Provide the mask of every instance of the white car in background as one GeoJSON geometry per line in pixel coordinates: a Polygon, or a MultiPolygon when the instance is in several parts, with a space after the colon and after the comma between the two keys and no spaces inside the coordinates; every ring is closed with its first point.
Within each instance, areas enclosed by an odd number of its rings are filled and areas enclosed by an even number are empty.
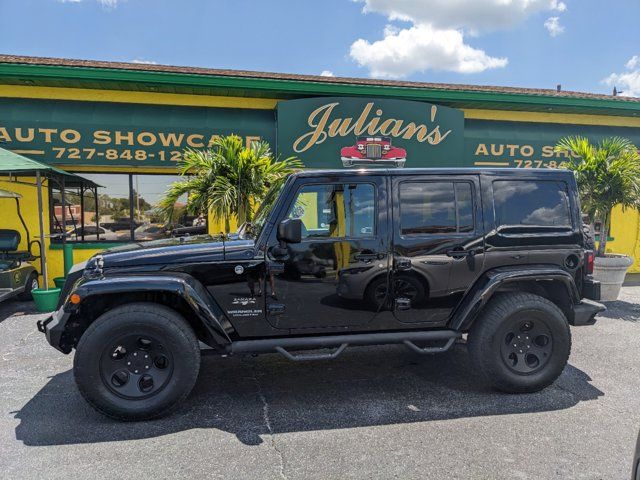
{"type": "Polygon", "coordinates": [[[80,226],[70,229],[67,233],[67,241],[80,241],[84,239],[86,241],[113,241],[118,240],[118,235],[114,232],[103,227],[92,225],[85,225],[84,227],[80,226]]]}

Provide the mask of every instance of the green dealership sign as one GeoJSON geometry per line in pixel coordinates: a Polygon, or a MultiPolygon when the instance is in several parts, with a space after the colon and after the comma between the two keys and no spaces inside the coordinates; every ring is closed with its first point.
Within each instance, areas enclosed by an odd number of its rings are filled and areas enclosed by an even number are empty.
{"type": "Polygon", "coordinates": [[[68,166],[127,167],[134,171],[139,167],[174,167],[186,148],[205,149],[216,136],[234,134],[241,136],[247,145],[256,140],[266,140],[281,157],[296,155],[307,167],[320,168],[379,164],[388,166],[401,165],[407,167],[559,167],[566,160],[565,156],[555,153],[553,148],[559,139],[568,135],[582,135],[596,141],[606,136],[622,135],[640,146],[640,128],[464,119],[463,111],[422,102],[388,99],[339,97],[324,97],[281,101],[274,110],[131,104],[125,103],[0,98],[0,146],[46,163],[68,166]]]}
{"type": "Polygon", "coordinates": [[[445,164],[452,165],[461,165],[464,148],[464,117],[462,111],[421,102],[387,99],[334,97],[292,100],[280,102],[277,107],[277,147],[281,156],[297,156],[309,167],[322,168],[361,165],[396,165],[423,167],[445,164]]]}
{"type": "Polygon", "coordinates": [[[0,99],[0,145],[40,161],[61,165],[153,167],[174,167],[186,148],[199,149],[206,148],[216,136],[236,134],[244,138],[247,145],[256,140],[264,140],[273,145],[275,141],[274,111],[247,109],[191,107],[95,102],[81,102],[50,100],[11,99],[0,99]]]}

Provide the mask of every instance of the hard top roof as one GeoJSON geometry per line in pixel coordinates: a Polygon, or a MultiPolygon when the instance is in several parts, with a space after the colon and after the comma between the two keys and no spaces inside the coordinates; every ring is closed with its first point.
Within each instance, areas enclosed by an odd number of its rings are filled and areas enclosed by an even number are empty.
{"type": "Polygon", "coordinates": [[[301,171],[293,174],[298,177],[310,177],[339,176],[352,175],[356,176],[363,175],[387,175],[391,176],[406,175],[476,175],[536,177],[534,176],[549,177],[553,176],[560,177],[573,177],[573,172],[565,169],[537,168],[474,168],[470,167],[458,168],[377,168],[332,169],[310,169],[301,171]]]}

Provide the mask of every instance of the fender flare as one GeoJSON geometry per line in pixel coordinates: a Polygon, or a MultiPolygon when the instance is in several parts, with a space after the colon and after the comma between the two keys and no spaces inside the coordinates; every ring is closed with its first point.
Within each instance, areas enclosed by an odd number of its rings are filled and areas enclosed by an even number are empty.
{"type": "MultiPolygon", "coordinates": [[[[222,348],[231,343],[229,335],[233,328],[220,307],[202,284],[190,275],[177,273],[165,274],[144,274],[113,276],[109,276],[81,281],[76,284],[73,293],[77,293],[81,299],[81,304],[92,298],[96,298],[103,295],[126,293],[162,292],[179,296],[184,300],[216,344],[222,348]]],[[[65,310],[76,307],[66,301],[65,310]]]]}
{"type": "Polygon", "coordinates": [[[455,309],[449,323],[450,328],[459,331],[465,331],[469,329],[482,309],[489,301],[500,287],[513,282],[531,282],[548,281],[557,282],[564,286],[570,299],[572,307],[580,303],[580,296],[573,277],[566,271],[550,265],[529,265],[527,266],[499,267],[486,272],[475,282],[455,309]]]}

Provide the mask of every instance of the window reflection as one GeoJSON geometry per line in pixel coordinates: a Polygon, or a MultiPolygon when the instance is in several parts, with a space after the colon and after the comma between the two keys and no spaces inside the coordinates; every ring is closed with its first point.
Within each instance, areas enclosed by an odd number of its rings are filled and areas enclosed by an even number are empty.
{"type": "Polygon", "coordinates": [[[289,211],[288,218],[301,218],[303,225],[303,238],[316,237],[366,237],[374,235],[375,220],[374,213],[374,186],[369,184],[336,184],[334,185],[307,185],[300,189],[289,211]]]}
{"type": "Polygon", "coordinates": [[[401,235],[410,235],[454,233],[470,232],[474,230],[472,187],[470,183],[466,182],[402,182],[400,186],[400,213],[401,235]]]}
{"type": "Polygon", "coordinates": [[[566,186],[563,182],[551,181],[538,181],[534,182],[518,180],[511,181],[495,181],[493,185],[496,222],[498,226],[518,225],[531,226],[548,226],[570,227],[571,221],[568,196],[566,186]]]}

